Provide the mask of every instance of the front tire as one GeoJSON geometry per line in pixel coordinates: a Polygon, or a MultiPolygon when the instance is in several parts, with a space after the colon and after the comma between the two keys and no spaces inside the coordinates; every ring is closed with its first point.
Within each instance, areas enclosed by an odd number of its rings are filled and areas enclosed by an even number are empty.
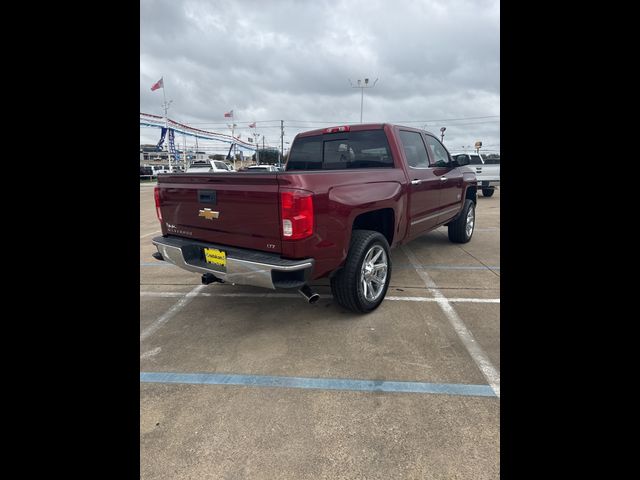
{"type": "Polygon", "coordinates": [[[484,197],[491,197],[494,193],[494,188],[482,188],[482,193],[484,197]]]}
{"type": "Polygon", "coordinates": [[[462,210],[456,219],[456,220],[448,224],[448,232],[449,240],[454,243],[465,243],[469,242],[473,234],[475,223],[475,204],[472,200],[466,199],[462,210]]]}
{"type": "Polygon", "coordinates": [[[367,313],[376,309],[382,302],[386,294],[390,282],[391,272],[391,263],[388,243],[385,237],[378,232],[367,230],[354,230],[352,236],[345,266],[331,278],[331,291],[338,304],[357,313],[367,313]]]}

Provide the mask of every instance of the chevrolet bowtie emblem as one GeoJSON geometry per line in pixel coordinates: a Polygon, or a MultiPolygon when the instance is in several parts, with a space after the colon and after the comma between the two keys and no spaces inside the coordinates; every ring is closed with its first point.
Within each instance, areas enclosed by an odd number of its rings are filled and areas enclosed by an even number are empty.
{"type": "Polygon", "coordinates": [[[219,212],[217,211],[212,211],[212,210],[208,208],[203,208],[205,209],[199,210],[199,217],[204,217],[204,218],[209,220],[213,219],[217,219],[219,216],[219,212]]]}

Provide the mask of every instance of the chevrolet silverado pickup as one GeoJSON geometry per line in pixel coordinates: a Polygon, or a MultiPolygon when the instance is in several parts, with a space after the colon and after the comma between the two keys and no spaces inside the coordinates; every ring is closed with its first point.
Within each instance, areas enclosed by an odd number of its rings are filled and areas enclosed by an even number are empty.
{"type": "Polygon", "coordinates": [[[386,295],[392,272],[390,249],[446,224],[451,242],[466,243],[472,238],[475,223],[476,177],[465,158],[455,160],[432,132],[391,124],[363,124],[322,129],[297,134],[293,142],[284,172],[201,173],[160,176],[154,191],[156,210],[163,234],[152,239],[157,249],[153,257],[201,275],[203,283],[222,282],[276,289],[296,289],[312,304],[320,297],[309,286],[313,280],[329,277],[333,297],[340,305],[355,312],[366,313],[378,307],[386,295]]]}
{"type": "Polygon", "coordinates": [[[482,192],[483,196],[489,197],[493,195],[495,188],[500,182],[500,164],[499,159],[487,159],[476,153],[462,153],[458,154],[452,154],[452,157],[457,160],[465,158],[465,157],[469,159],[469,167],[475,172],[478,185],[482,192]]]}

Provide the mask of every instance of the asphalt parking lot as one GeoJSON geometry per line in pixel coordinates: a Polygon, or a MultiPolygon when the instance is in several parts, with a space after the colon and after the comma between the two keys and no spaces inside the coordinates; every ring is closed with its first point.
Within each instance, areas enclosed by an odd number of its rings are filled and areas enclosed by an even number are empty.
{"type": "Polygon", "coordinates": [[[199,275],[153,259],[151,238],[159,234],[151,185],[140,185],[140,457],[141,479],[356,479],[499,479],[500,347],[500,191],[489,198],[479,195],[474,236],[467,245],[450,244],[444,227],[392,251],[393,272],[387,298],[377,310],[367,315],[355,315],[332,302],[327,280],[313,284],[322,297],[315,305],[307,305],[298,293],[282,294],[250,287],[215,284],[201,286],[199,275]]]}

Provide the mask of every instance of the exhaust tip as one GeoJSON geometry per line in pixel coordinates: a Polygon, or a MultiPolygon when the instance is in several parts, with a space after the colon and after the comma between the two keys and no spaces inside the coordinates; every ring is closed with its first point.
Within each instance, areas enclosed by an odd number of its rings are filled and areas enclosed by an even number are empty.
{"type": "Polygon", "coordinates": [[[313,292],[309,286],[305,284],[298,290],[301,295],[307,300],[309,304],[313,304],[317,302],[321,296],[317,293],[313,292]]]}

